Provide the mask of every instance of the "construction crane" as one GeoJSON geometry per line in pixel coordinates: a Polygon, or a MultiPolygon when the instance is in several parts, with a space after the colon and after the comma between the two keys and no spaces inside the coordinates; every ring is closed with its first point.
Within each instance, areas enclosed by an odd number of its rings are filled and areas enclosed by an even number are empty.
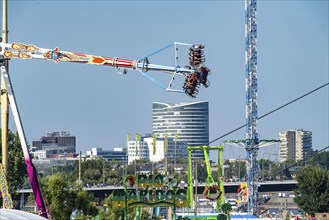
{"type": "Polygon", "coordinates": [[[136,70],[165,90],[171,92],[181,92],[185,93],[189,96],[195,98],[198,93],[200,86],[209,87],[208,76],[211,70],[204,65],[205,59],[203,44],[188,44],[175,42],[139,60],[130,60],[113,57],[107,57],[73,52],[61,51],[57,48],[51,49],[40,48],[34,45],[18,43],[0,43],[0,58],[1,74],[6,88],[9,101],[17,130],[21,143],[27,168],[28,174],[34,195],[36,204],[40,215],[47,218],[49,214],[42,196],[37,177],[37,173],[30,156],[24,131],[18,109],[12,85],[9,74],[7,70],[8,60],[15,58],[22,59],[34,59],[51,60],[57,63],[62,62],[70,62],[86,64],[111,66],[117,68],[125,75],[129,69],[136,70]],[[153,55],[171,47],[175,46],[175,66],[166,66],[149,63],[149,58],[153,55]],[[182,69],[178,63],[178,50],[180,46],[189,46],[189,64],[182,69]],[[166,86],[148,74],[148,71],[155,71],[167,73],[172,75],[167,86],[166,86]],[[176,76],[180,77],[184,77],[185,81],[181,89],[176,89],[172,88],[173,82],[176,76]]]}

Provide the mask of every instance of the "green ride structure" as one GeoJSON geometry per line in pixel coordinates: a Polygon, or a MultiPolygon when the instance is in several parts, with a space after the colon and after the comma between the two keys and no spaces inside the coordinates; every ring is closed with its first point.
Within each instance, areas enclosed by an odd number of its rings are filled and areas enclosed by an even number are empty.
{"type": "Polygon", "coordinates": [[[207,172],[206,185],[203,193],[206,198],[210,200],[216,200],[217,202],[217,211],[220,211],[220,204],[224,204],[225,200],[224,195],[224,189],[223,182],[220,181],[220,177],[222,176],[222,158],[223,146],[189,146],[188,149],[188,201],[189,207],[192,207],[193,201],[193,189],[192,166],[192,152],[195,151],[200,150],[204,151],[204,155],[206,168],[207,172]],[[218,182],[216,183],[213,178],[211,172],[211,167],[208,153],[209,151],[210,150],[218,150],[218,182]],[[217,191],[217,197],[213,199],[210,195],[211,188],[217,191]]]}
{"type": "Polygon", "coordinates": [[[136,207],[136,212],[135,219],[137,220],[141,219],[141,207],[149,207],[153,208],[158,207],[173,207],[173,214],[172,219],[176,219],[175,212],[177,207],[187,207],[188,203],[187,198],[187,193],[186,189],[181,189],[177,187],[177,178],[173,175],[164,175],[160,174],[154,175],[151,174],[147,175],[145,174],[133,175],[130,174],[125,177],[124,185],[124,189],[114,190],[113,195],[112,208],[116,209],[120,208],[124,209],[125,219],[127,219],[127,213],[128,207],[136,207]]]}
{"type": "Polygon", "coordinates": [[[211,201],[216,201],[216,213],[199,213],[195,212],[194,214],[188,213],[178,217],[185,219],[202,219],[215,220],[219,219],[222,220],[230,219],[231,204],[225,203],[224,188],[223,182],[221,181],[222,171],[223,159],[222,161],[223,146],[188,146],[188,190],[187,194],[188,202],[188,207],[196,210],[196,200],[194,200],[193,190],[192,159],[192,151],[204,151],[204,161],[206,168],[207,174],[205,187],[203,193],[205,198],[211,201]],[[216,150],[218,151],[218,165],[217,176],[218,181],[216,182],[213,177],[211,171],[211,166],[209,158],[209,151],[216,150]]]}
{"type": "Polygon", "coordinates": [[[123,184],[124,189],[118,189],[113,192],[112,208],[117,209],[124,209],[124,219],[127,219],[128,208],[136,207],[135,220],[140,220],[143,207],[153,208],[164,207],[172,207],[172,212],[167,217],[174,220],[179,219],[200,219],[216,220],[221,219],[225,220],[230,218],[231,204],[225,203],[224,192],[224,186],[221,180],[222,172],[222,160],[223,146],[188,146],[188,184],[187,188],[178,187],[178,180],[175,174],[136,174],[138,175],[129,174],[125,176],[123,184]],[[206,183],[203,193],[205,199],[216,202],[216,212],[210,213],[197,213],[194,198],[193,190],[192,153],[194,151],[203,151],[205,160],[201,162],[205,163],[207,172],[206,183]],[[209,151],[213,150],[218,150],[218,182],[215,181],[211,173],[211,167],[209,157],[209,151]],[[186,213],[176,213],[178,208],[182,209],[194,210],[194,212],[189,211],[186,213]]]}

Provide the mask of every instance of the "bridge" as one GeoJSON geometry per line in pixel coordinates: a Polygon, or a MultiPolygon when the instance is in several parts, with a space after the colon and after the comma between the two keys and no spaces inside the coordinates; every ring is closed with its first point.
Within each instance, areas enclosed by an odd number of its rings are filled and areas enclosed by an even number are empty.
{"type": "MultiPolygon", "coordinates": [[[[285,181],[269,181],[259,182],[259,186],[258,191],[261,193],[282,192],[291,192],[295,188],[297,184],[297,180],[287,180],[285,181]]],[[[84,187],[83,189],[88,191],[94,194],[95,197],[100,198],[104,198],[109,195],[115,190],[119,189],[123,189],[123,187],[121,186],[117,186],[109,185],[111,186],[95,187],[84,187]]],[[[237,190],[238,186],[242,183],[236,182],[226,182],[225,181],[224,186],[225,193],[237,193],[237,190]]],[[[197,185],[197,192],[198,194],[202,194],[206,183],[202,183],[197,185]]],[[[21,189],[23,190],[19,190],[19,195],[23,194],[25,198],[29,193],[32,193],[32,189],[21,189]]]]}

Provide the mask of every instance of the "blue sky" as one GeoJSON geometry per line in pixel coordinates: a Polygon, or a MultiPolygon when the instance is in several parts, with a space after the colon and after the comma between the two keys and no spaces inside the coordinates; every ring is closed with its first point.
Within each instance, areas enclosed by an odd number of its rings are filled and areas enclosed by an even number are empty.
{"type": "MultiPolygon", "coordinates": [[[[66,130],[77,137],[77,149],[84,152],[92,147],[100,147],[107,149],[125,145],[126,134],[145,133],[152,133],[152,102],[157,101],[174,103],[178,102],[209,101],[210,109],[210,141],[245,123],[245,102],[244,1],[56,1],[8,1],[9,42],[19,42],[36,45],[45,48],[53,48],[58,47],[63,50],[130,59],[139,59],[173,42],[198,43],[205,44],[206,63],[212,70],[209,89],[202,88],[197,98],[192,99],[183,94],[175,93],[167,93],[144,77],[139,72],[129,71],[127,75],[117,75],[113,67],[102,67],[68,63],[56,64],[50,61],[34,60],[10,60],[10,74],[28,143],[38,139],[47,132],[66,130]]],[[[258,100],[259,116],[294,99],[315,88],[328,82],[328,1],[258,1],[257,21],[258,25],[258,100]]],[[[258,126],[261,139],[277,139],[279,131],[293,129],[309,130],[313,132],[313,149],[321,149],[329,145],[328,94],[328,86],[317,92],[259,121],[258,126]]],[[[153,59],[158,64],[173,65],[173,51],[166,52],[153,59]]],[[[245,128],[225,138],[228,139],[243,139],[245,135],[245,128]]],[[[16,130],[11,119],[10,128],[16,130]]],[[[219,145],[224,139],[211,144],[219,145]]],[[[181,55],[183,60],[188,55],[181,55]]]]}

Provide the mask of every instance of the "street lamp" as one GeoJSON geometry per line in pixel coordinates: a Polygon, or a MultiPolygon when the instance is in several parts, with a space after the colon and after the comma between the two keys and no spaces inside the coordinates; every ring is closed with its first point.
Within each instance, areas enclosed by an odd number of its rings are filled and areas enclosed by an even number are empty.
{"type": "Polygon", "coordinates": [[[237,156],[239,156],[238,165],[238,174],[239,182],[241,182],[240,177],[240,154],[237,156]]]}
{"type": "Polygon", "coordinates": [[[197,198],[197,193],[198,177],[198,162],[196,161],[194,161],[195,165],[195,178],[194,182],[195,186],[195,196],[194,200],[195,198],[194,205],[195,203],[194,207],[194,211],[195,211],[194,213],[196,217],[197,214],[197,203],[198,205],[197,200],[198,196],[197,198]]]}
{"type": "Polygon", "coordinates": [[[103,158],[103,185],[105,185],[105,158],[103,158]]]}
{"type": "Polygon", "coordinates": [[[264,180],[264,154],[266,153],[263,153],[263,157],[262,160],[263,158],[262,163],[262,180],[264,180]]]}
{"type": "Polygon", "coordinates": [[[123,163],[123,169],[122,174],[123,172],[122,176],[123,180],[122,179],[124,185],[125,170],[125,159],[126,158],[122,157],[123,163]]]}

